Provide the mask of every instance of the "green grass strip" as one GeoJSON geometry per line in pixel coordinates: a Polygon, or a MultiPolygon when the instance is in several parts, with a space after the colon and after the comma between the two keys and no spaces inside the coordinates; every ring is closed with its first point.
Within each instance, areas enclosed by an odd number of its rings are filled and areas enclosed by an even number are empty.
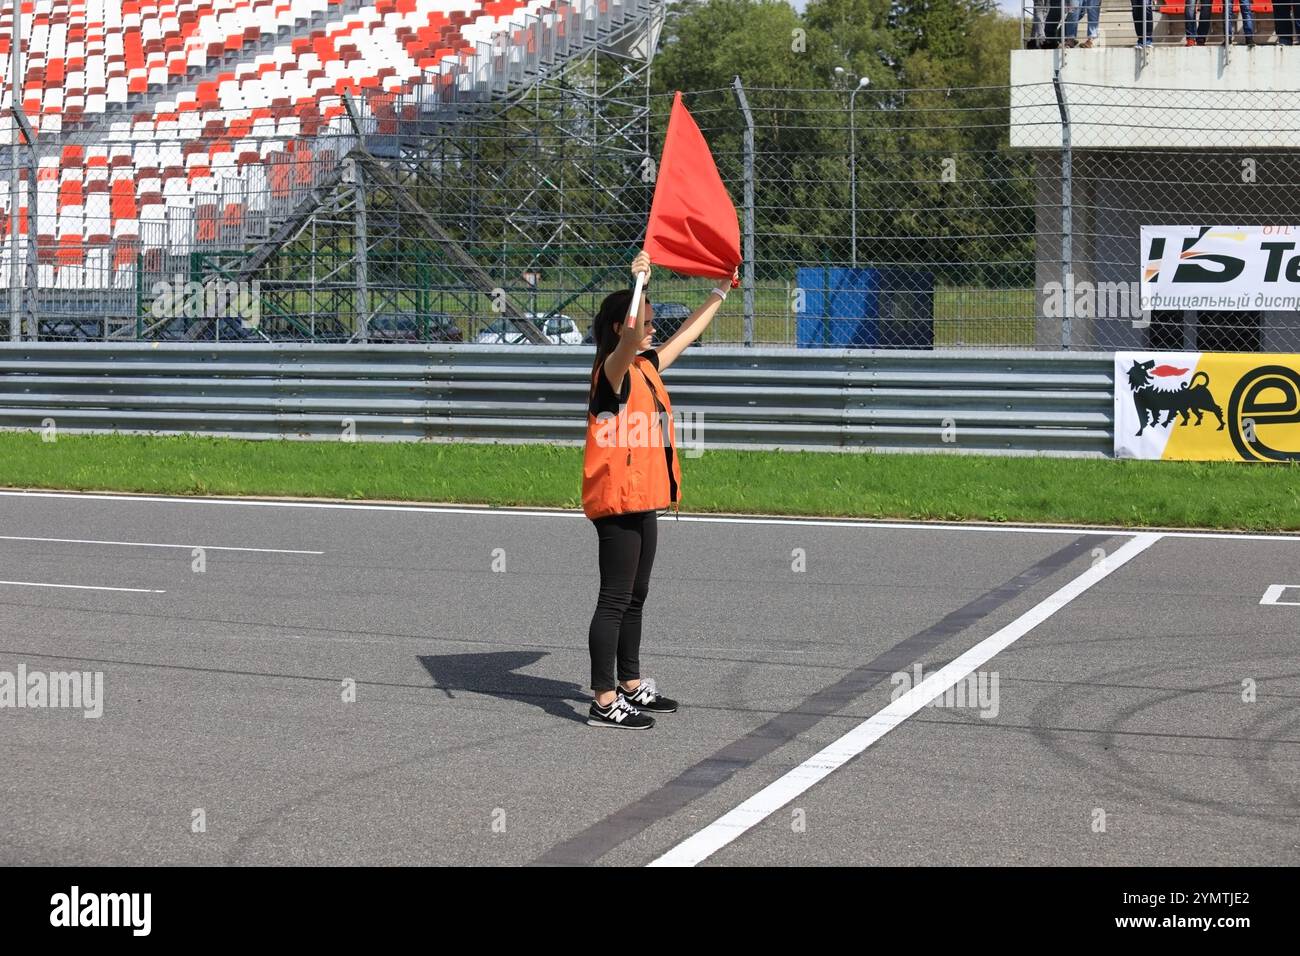
{"type": "MultiPolygon", "coordinates": [[[[714,450],[684,462],[684,511],[942,520],[969,520],[1300,532],[1300,464],[1268,466],[1233,463],[1150,462],[962,455],[732,451],[714,450]]],[[[66,436],[45,443],[37,433],[0,432],[0,484],[9,487],[195,495],[289,496],[576,508],[580,505],[581,448],[538,445],[274,441],[119,435],[66,436]]]]}

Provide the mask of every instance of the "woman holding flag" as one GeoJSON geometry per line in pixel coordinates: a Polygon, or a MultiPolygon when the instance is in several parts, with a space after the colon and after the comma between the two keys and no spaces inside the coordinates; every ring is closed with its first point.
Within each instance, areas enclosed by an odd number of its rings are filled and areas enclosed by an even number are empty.
{"type": "MultiPolygon", "coordinates": [[[[674,444],[671,400],[660,376],[708,326],[727,294],[724,288],[714,288],[708,298],[665,343],[653,348],[653,308],[641,290],[633,308],[633,290],[614,292],[603,300],[593,327],[596,349],[589,400],[583,483],[583,511],[593,521],[599,541],[600,592],[588,635],[594,698],[587,722],[592,725],[644,730],[654,725],[652,714],[676,712],[676,702],[659,694],[653,681],[641,679],[639,655],[644,604],[657,545],[657,511],[678,505],[682,473],[674,444]],[[624,320],[635,311],[633,324],[624,320]]],[[[632,262],[633,273],[648,280],[651,262],[644,250],[632,262]]]]}
{"type": "Polygon", "coordinates": [[[672,403],[660,375],[706,330],[735,280],[740,254],[736,213],[698,128],[676,94],[670,119],[644,249],[632,260],[633,288],[615,292],[604,298],[592,327],[596,346],[589,393],[582,492],[584,512],[597,530],[600,589],[588,636],[593,695],[587,723],[599,727],[646,729],[655,725],[654,714],[675,713],[677,702],[659,693],[654,681],[641,677],[640,656],[643,610],[657,546],[657,512],[679,506],[681,485],[680,462],[673,443],[672,403]],[[723,280],[665,343],[654,346],[653,308],[646,297],[652,261],[675,272],[723,280]]]}

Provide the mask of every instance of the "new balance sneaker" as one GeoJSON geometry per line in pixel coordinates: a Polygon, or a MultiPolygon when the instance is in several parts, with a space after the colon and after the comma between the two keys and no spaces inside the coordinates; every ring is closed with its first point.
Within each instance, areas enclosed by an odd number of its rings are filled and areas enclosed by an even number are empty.
{"type": "Polygon", "coordinates": [[[619,693],[608,707],[601,707],[594,700],[591,706],[587,723],[592,726],[628,729],[648,729],[654,726],[655,721],[653,717],[642,713],[619,693]]]}
{"type": "Polygon", "coordinates": [[[628,692],[620,686],[618,692],[620,698],[626,700],[637,709],[657,714],[674,713],[679,709],[676,701],[659,694],[654,680],[648,678],[640,681],[639,685],[635,691],[628,692]]]}

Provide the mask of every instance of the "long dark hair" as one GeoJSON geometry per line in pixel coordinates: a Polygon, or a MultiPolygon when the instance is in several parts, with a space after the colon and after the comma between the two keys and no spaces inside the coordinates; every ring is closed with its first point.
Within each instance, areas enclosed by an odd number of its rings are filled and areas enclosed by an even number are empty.
{"type": "Polygon", "coordinates": [[[592,326],[592,333],[596,348],[592,372],[593,377],[620,342],[619,326],[627,317],[632,299],[632,289],[622,289],[606,296],[600,306],[592,326]]]}

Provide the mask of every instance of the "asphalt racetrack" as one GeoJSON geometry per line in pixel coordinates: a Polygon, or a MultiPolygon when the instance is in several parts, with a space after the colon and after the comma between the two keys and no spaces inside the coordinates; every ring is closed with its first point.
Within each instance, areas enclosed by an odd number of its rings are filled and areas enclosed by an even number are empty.
{"type": "Polygon", "coordinates": [[[701,517],[663,518],[642,646],[646,673],[684,707],[645,733],[588,728],[586,631],[596,596],[595,532],[576,512],[0,493],[0,818],[0,864],[1097,864],[1300,864],[1300,538],[701,517]],[[101,717],[75,706],[16,706],[19,672],[102,674],[101,717]]]}

